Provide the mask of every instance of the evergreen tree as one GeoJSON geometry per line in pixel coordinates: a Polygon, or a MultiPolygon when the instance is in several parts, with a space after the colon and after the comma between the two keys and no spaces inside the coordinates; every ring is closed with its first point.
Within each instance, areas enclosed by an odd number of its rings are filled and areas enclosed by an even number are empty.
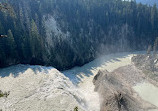
{"type": "Polygon", "coordinates": [[[158,41],[158,36],[155,40],[153,48],[153,54],[156,55],[157,53],[158,41]]]}
{"type": "Polygon", "coordinates": [[[9,57],[18,58],[17,49],[16,50],[17,46],[16,44],[11,30],[9,28],[6,41],[6,50],[7,48],[6,52],[8,55],[7,56],[9,57]]]}
{"type": "Polygon", "coordinates": [[[152,7],[151,14],[151,22],[153,31],[155,31],[156,26],[157,24],[156,23],[158,18],[156,17],[158,16],[157,13],[158,15],[157,10],[156,4],[152,7]]]}
{"type": "Polygon", "coordinates": [[[39,43],[39,35],[37,27],[33,19],[31,22],[31,35],[30,42],[31,44],[30,45],[32,53],[32,56],[35,57],[37,56],[38,50],[40,48],[39,43]]]}
{"type": "MultiPolygon", "coordinates": [[[[0,10],[0,34],[4,35],[8,32],[8,38],[0,38],[0,51],[3,53],[0,53],[0,66],[8,65],[4,61],[5,57],[7,60],[11,58],[20,58],[20,62],[28,64],[34,59],[33,63],[36,64],[36,63],[44,65],[48,64],[58,68],[63,69],[77,65],[82,65],[85,63],[94,59],[98,53],[106,52],[106,54],[118,51],[146,50],[146,45],[153,44],[155,39],[158,35],[158,10],[156,6],[149,6],[141,4],[137,4],[135,0],[130,1],[124,0],[59,0],[20,0],[18,1],[12,0],[7,2],[15,9],[15,13],[16,17],[8,16],[10,15],[3,12],[5,11],[0,10]],[[47,21],[52,22],[53,25],[45,24],[47,21]],[[54,43],[48,43],[49,38],[54,43]],[[19,57],[14,57],[19,54],[19,57]],[[51,17],[55,19],[53,21],[51,17]],[[49,29],[52,31],[47,31],[49,29]],[[2,60],[4,64],[2,65],[2,60]],[[48,25],[47,29],[46,25],[48,25]]],[[[155,46],[153,47],[156,53],[157,46],[156,48],[157,43],[155,41],[155,46]]],[[[2,3],[0,6],[1,8],[3,4],[2,3]]]]}
{"type": "Polygon", "coordinates": [[[37,26],[34,20],[32,20],[31,23],[31,31],[30,44],[32,55],[32,60],[33,58],[32,63],[33,61],[32,65],[33,64],[37,63],[42,62],[43,58],[43,50],[44,46],[43,45],[43,41],[40,36],[37,26]]]}

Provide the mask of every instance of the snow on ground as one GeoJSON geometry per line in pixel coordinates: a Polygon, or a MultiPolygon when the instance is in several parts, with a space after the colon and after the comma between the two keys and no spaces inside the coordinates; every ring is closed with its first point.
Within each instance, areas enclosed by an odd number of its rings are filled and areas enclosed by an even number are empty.
{"type": "Polygon", "coordinates": [[[51,67],[36,66],[22,65],[16,65],[18,66],[14,66],[0,70],[0,75],[3,75],[12,74],[8,77],[0,78],[0,90],[5,91],[10,91],[10,95],[6,98],[0,98],[0,108],[4,111],[56,111],[69,111],[73,110],[77,105],[81,111],[83,111],[84,103],[84,102],[82,98],[82,94],[79,94],[75,87],[70,80],[57,70],[55,68],[51,67]],[[14,74],[16,77],[15,79],[13,76],[14,74]]]}

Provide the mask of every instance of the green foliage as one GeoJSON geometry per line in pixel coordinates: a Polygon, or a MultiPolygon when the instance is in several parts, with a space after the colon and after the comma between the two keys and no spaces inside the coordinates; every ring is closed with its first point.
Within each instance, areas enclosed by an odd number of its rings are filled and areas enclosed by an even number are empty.
{"type": "Polygon", "coordinates": [[[8,57],[17,58],[18,56],[17,49],[15,48],[17,48],[13,35],[11,30],[8,30],[8,32],[6,40],[6,46],[7,52],[6,52],[8,57]]]}
{"type": "Polygon", "coordinates": [[[4,94],[0,94],[0,98],[5,96],[4,95],[4,94]]]}
{"type": "Polygon", "coordinates": [[[153,50],[154,56],[157,52],[158,42],[158,36],[155,40],[153,48],[153,50]]]}
{"type": "Polygon", "coordinates": [[[10,93],[11,92],[2,92],[0,89],[0,98],[3,97],[8,97],[10,93]]]}
{"type": "MultiPolygon", "coordinates": [[[[158,10],[155,5],[153,7],[136,3],[135,1],[109,0],[44,0],[21,0],[17,1],[11,0],[7,2],[7,0],[3,0],[3,2],[7,3],[9,7],[11,7],[16,17],[10,16],[4,12],[0,11],[0,34],[8,34],[8,38],[0,38],[0,67],[2,67],[18,63],[30,64],[51,65],[59,69],[63,70],[77,65],[81,65],[92,60],[100,53],[111,53],[121,51],[144,50],[149,44],[153,44],[155,39],[158,35],[158,10]],[[46,41],[46,32],[44,24],[44,15],[49,15],[53,16],[57,23],[57,25],[64,34],[68,34],[70,36],[65,37],[61,34],[57,35],[52,32],[52,46],[49,46],[46,41]]],[[[49,16],[45,18],[49,20],[49,16]]],[[[54,28],[54,26],[49,28],[54,28]]],[[[2,7],[1,3],[0,7],[2,7]]]]}
{"type": "Polygon", "coordinates": [[[77,105],[74,109],[74,111],[79,111],[77,105]]]}
{"type": "Polygon", "coordinates": [[[31,32],[30,41],[30,45],[32,52],[33,57],[35,57],[38,49],[40,47],[39,42],[40,42],[39,39],[39,35],[37,27],[33,19],[31,22],[31,32]]]}
{"type": "Polygon", "coordinates": [[[4,13],[8,14],[13,17],[15,17],[15,13],[13,9],[10,5],[11,4],[5,3],[0,3],[0,11],[4,12],[4,13]]]}

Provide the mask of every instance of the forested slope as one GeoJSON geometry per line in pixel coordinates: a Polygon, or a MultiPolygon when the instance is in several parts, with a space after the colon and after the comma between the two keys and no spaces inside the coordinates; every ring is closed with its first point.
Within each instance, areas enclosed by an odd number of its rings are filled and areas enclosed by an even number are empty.
{"type": "MultiPolygon", "coordinates": [[[[140,4],[136,4],[136,2],[131,2],[119,0],[26,0],[9,0],[8,2],[13,8],[14,9],[12,14],[2,11],[0,13],[0,34],[6,34],[9,36],[6,38],[0,38],[0,67],[3,67],[19,63],[26,64],[31,64],[50,65],[62,70],[78,65],[83,65],[83,64],[92,60],[100,54],[105,53],[105,54],[109,53],[126,51],[139,50],[144,50],[150,44],[152,44],[155,39],[158,35],[158,10],[155,5],[153,7],[145,5],[140,4]]],[[[3,2],[7,2],[6,0],[3,0],[3,2]]]]}

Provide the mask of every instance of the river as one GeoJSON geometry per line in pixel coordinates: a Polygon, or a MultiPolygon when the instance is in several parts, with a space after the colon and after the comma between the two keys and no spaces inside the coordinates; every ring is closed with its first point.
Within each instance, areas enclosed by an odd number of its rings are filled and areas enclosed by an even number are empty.
{"type": "MultiPolygon", "coordinates": [[[[124,53],[120,53],[112,54],[101,56],[91,62],[88,63],[83,66],[79,67],[75,67],[69,70],[63,71],[62,73],[58,72],[55,68],[51,67],[38,66],[22,65],[18,65],[6,68],[0,69],[0,75],[4,78],[0,78],[0,90],[2,89],[14,91],[12,95],[13,99],[11,98],[3,104],[0,103],[0,107],[2,105],[6,105],[5,108],[9,110],[9,108],[13,108],[10,106],[15,106],[11,102],[15,100],[20,101],[18,104],[27,108],[28,100],[30,104],[32,102],[30,101],[37,102],[34,98],[38,98],[38,96],[42,96],[38,101],[42,100],[42,105],[46,103],[43,103],[43,98],[46,102],[48,100],[46,99],[53,101],[52,97],[56,96],[60,97],[55,99],[61,102],[60,106],[63,108],[59,107],[59,103],[51,103],[55,106],[53,107],[58,107],[60,108],[55,108],[57,110],[61,110],[65,108],[68,111],[73,107],[80,104],[82,110],[93,111],[99,111],[100,104],[99,101],[99,96],[96,91],[95,93],[94,90],[94,86],[92,82],[93,78],[97,73],[100,69],[105,69],[111,72],[112,71],[122,66],[126,65],[131,64],[131,58],[132,56],[137,54],[144,53],[145,52],[126,52],[124,53]],[[66,96],[63,97],[59,94],[64,94],[62,93],[70,94],[70,99],[66,96]],[[65,102],[69,103],[68,102],[72,99],[74,103],[70,105],[66,104],[65,102]],[[47,77],[41,75],[43,75],[43,74],[50,75],[52,75],[47,77]],[[53,90],[56,89],[57,92],[52,93],[51,91],[53,90]],[[20,100],[23,98],[27,99],[24,97],[28,97],[27,100],[20,100]],[[22,98],[17,97],[16,93],[17,95],[18,93],[21,97],[22,98]],[[25,87],[30,88],[28,92],[28,88],[27,91],[25,87]],[[37,77],[32,75],[35,74],[39,76],[37,77]],[[24,92],[25,90],[25,94],[21,94],[24,92]],[[71,80],[73,84],[70,83],[71,80]],[[59,89],[58,89],[55,88],[59,88],[60,88],[60,92],[59,89]],[[12,85],[7,85],[7,84],[11,84],[12,85]],[[9,76],[10,74],[13,76],[9,76]],[[56,79],[56,81],[54,80],[52,79],[56,79]],[[73,88],[73,90],[69,89],[73,88]],[[63,99],[65,97],[67,99],[63,99]],[[60,99],[62,98],[62,101],[60,99]],[[61,74],[63,73],[64,75],[61,74]],[[24,81],[25,83],[22,82],[24,81]]],[[[136,88],[134,89],[141,95],[144,100],[148,99],[143,97],[147,96],[148,95],[141,94],[139,90],[143,90],[142,89],[136,88]]],[[[32,104],[32,108],[37,108],[37,106],[35,107],[32,104]]],[[[46,109],[47,111],[50,106],[50,105],[49,105],[46,109]]],[[[153,91],[158,91],[153,88],[153,91]]],[[[51,104],[48,101],[47,104],[51,104]]],[[[19,107],[16,109],[19,110],[19,107]]],[[[40,101],[39,104],[41,104],[40,101]]],[[[36,109],[33,110],[36,111],[36,109]]]]}

